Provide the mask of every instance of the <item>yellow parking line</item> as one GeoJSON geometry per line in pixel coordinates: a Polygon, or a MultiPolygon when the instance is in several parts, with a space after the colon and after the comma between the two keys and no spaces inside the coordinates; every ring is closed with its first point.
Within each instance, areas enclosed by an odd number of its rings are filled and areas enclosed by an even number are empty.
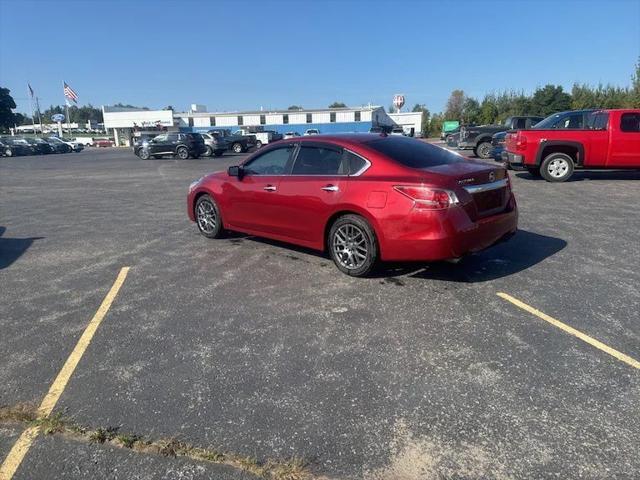
{"type": "MultiPolygon", "coordinates": [[[[38,409],[38,416],[43,417],[50,415],[64,390],[69,380],[116,296],[127,276],[130,267],[122,267],[114,283],[83,333],[40,405],[38,409]]],[[[39,426],[34,426],[26,429],[18,439],[0,467],[0,480],[11,480],[39,432],[39,426]]]]}
{"type": "Polygon", "coordinates": [[[498,292],[497,295],[524,310],[576,337],[598,349],[605,352],[623,362],[637,369],[640,369],[640,362],[625,354],[608,346],[605,344],[546,314],[503,292],[498,292]]]}

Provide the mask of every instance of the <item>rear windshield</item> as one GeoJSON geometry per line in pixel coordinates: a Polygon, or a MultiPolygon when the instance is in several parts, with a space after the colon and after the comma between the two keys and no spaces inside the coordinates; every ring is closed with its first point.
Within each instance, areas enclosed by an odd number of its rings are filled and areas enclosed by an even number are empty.
{"type": "Polygon", "coordinates": [[[366,142],[366,145],[398,162],[403,165],[412,168],[420,169],[432,167],[464,161],[462,157],[448,150],[408,137],[390,136],[366,142]]]}

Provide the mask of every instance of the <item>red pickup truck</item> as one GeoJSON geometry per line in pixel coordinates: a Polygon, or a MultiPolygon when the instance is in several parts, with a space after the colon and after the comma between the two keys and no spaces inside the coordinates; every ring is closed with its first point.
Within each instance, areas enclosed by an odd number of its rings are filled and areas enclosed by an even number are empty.
{"type": "Polygon", "coordinates": [[[520,130],[508,133],[506,139],[506,161],[515,169],[526,168],[532,175],[541,176],[549,182],[561,182],[567,180],[576,168],[593,169],[640,169],[640,109],[613,109],[611,110],[597,110],[590,112],[564,112],[548,117],[530,130],[520,130]]]}

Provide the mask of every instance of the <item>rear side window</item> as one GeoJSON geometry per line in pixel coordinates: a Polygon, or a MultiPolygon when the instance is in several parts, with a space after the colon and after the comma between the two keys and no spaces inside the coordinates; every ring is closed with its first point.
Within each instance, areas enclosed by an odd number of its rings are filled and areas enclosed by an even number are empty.
{"type": "Polygon", "coordinates": [[[621,117],[621,121],[620,128],[622,132],[633,132],[635,133],[640,132],[640,113],[623,113],[621,117]]]}
{"type": "Polygon", "coordinates": [[[366,142],[367,146],[385,155],[395,161],[407,167],[419,169],[433,167],[446,164],[458,163],[464,161],[462,157],[448,150],[408,137],[394,136],[390,136],[366,142]]]}
{"type": "Polygon", "coordinates": [[[244,169],[247,174],[258,175],[281,175],[285,174],[288,161],[294,145],[292,144],[285,147],[270,150],[252,160],[249,164],[245,165],[244,169]]]}
{"type": "Polygon", "coordinates": [[[343,162],[343,156],[341,151],[329,148],[325,148],[313,146],[301,146],[291,173],[297,175],[342,175],[347,173],[346,166],[343,162]]]}
{"type": "Polygon", "coordinates": [[[526,125],[527,119],[523,118],[517,118],[515,124],[515,129],[525,129],[526,127],[526,125]]]}
{"type": "Polygon", "coordinates": [[[343,153],[343,162],[346,168],[348,168],[348,174],[353,175],[357,174],[363,170],[368,163],[361,157],[350,152],[346,150],[343,153]]]}

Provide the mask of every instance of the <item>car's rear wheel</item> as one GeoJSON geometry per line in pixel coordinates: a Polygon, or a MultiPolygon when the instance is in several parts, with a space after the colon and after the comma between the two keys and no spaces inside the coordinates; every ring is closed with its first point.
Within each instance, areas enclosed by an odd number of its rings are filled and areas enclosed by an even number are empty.
{"type": "Polygon", "coordinates": [[[209,146],[207,144],[205,151],[203,155],[209,157],[213,155],[213,149],[209,146]]]}
{"type": "Polygon", "coordinates": [[[138,151],[138,157],[144,160],[149,159],[150,155],[148,150],[143,148],[138,151]]]}
{"type": "Polygon", "coordinates": [[[179,147],[176,152],[177,156],[181,159],[184,160],[188,159],[189,155],[189,153],[186,147],[179,147]]]}
{"type": "Polygon", "coordinates": [[[563,153],[552,153],[543,160],[540,170],[542,177],[549,182],[562,182],[570,178],[574,169],[573,159],[568,155],[563,153]]]}
{"type": "Polygon", "coordinates": [[[195,211],[196,223],[201,234],[208,238],[219,238],[224,235],[224,230],[218,206],[211,196],[204,194],[196,200],[195,211]]]}
{"type": "Polygon", "coordinates": [[[13,151],[9,148],[8,147],[5,151],[5,156],[9,157],[13,156],[13,151]]]}
{"type": "Polygon", "coordinates": [[[256,145],[255,145],[257,149],[261,148],[263,145],[263,144],[259,139],[256,143],[256,145]]]}
{"type": "Polygon", "coordinates": [[[492,146],[490,142],[482,142],[476,147],[475,152],[478,157],[482,159],[489,159],[491,155],[492,146]]]}
{"type": "Polygon", "coordinates": [[[243,152],[243,147],[241,143],[237,142],[233,144],[232,148],[233,152],[238,154],[243,152]]]}
{"type": "Polygon", "coordinates": [[[372,272],[378,260],[378,247],[374,231],[366,220],[360,216],[352,214],[348,214],[337,219],[333,224],[330,230],[327,242],[331,257],[340,271],[351,276],[362,277],[372,272]]]}

